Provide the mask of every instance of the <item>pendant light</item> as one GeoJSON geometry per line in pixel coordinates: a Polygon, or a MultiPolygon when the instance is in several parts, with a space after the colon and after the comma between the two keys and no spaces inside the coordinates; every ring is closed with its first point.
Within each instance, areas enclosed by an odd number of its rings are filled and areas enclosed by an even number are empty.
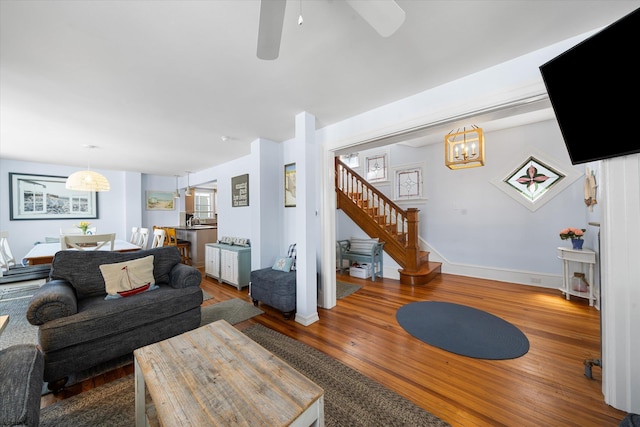
{"type": "Polygon", "coordinates": [[[454,134],[453,130],[445,136],[445,165],[452,170],[484,166],[485,158],[483,130],[474,124],[468,131],[465,126],[461,132],[459,128],[454,134]],[[457,140],[455,138],[462,138],[457,140]]]}
{"type": "Polygon", "coordinates": [[[175,199],[179,199],[180,197],[180,192],[178,186],[178,181],[179,175],[175,175],[176,180],[176,184],[175,189],[173,196],[175,199]]]}
{"type": "MultiPolygon", "coordinates": [[[[65,184],[66,189],[78,191],[91,191],[93,192],[110,191],[110,184],[106,177],[94,171],[90,170],[89,163],[88,164],[87,170],[84,170],[75,172],[68,177],[65,184]]],[[[98,148],[93,145],[86,145],[83,147],[90,149],[98,148]]]]}
{"type": "Polygon", "coordinates": [[[189,177],[190,171],[186,171],[187,175],[187,185],[185,193],[185,196],[189,197],[192,196],[192,192],[189,183],[189,177]]]}

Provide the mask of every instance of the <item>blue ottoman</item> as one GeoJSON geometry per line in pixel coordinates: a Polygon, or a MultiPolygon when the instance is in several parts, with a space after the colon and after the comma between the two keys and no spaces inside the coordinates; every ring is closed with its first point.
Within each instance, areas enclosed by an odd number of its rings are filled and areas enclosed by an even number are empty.
{"type": "Polygon", "coordinates": [[[296,312],[296,271],[285,272],[273,269],[270,267],[250,272],[250,294],[255,307],[260,302],[270,306],[282,312],[285,320],[290,319],[292,314],[296,312]]]}

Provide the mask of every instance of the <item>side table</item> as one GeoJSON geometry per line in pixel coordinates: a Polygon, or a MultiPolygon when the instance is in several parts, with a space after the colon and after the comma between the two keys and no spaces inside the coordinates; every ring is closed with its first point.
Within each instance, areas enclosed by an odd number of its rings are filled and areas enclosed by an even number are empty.
{"type": "Polygon", "coordinates": [[[589,299],[589,305],[593,306],[595,301],[593,276],[594,270],[594,266],[596,262],[596,253],[592,249],[586,248],[578,250],[567,247],[557,247],[557,255],[563,262],[563,284],[560,289],[569,301],[571,295],[589,299]],[[580,271],[582,274],[585,266],[587,267],[586,280],[589,286],[587,291],[573,290],[571,286],[571,275],[572,271],[580,271]],[[579,269],[572,269],[572,263],[578,263],[579,269]]]}

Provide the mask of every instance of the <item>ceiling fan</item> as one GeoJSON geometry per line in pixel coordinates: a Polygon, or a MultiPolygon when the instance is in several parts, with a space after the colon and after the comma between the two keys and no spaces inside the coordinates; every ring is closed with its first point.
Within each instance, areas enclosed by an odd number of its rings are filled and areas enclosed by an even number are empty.
{"type": "MultiPolygon", "coordinates": [[[[279,53],[285,12],[286,0],[261,0],[257,49],[257,57],[264,60],[273,60],[279,57],[279,53]]],[[[405,19],[405,11],[393,0],[345,0],[359,15],[383,37],[389,37],[402,25],[405,19]]]]}

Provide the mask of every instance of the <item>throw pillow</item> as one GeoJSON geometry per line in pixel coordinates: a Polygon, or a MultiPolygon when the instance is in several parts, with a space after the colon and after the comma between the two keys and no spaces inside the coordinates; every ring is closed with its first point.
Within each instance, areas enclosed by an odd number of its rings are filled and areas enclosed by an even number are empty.
{"type": "Polygon", "coordinates": [[[350,245],[349,252],[368,255],[372,253],[373,249],[378,243],[378,238],[371,239],[355,238],[352,237],[350,240],[350,245]]]}
{"type": "Polygon", "coordinates": [[[146,257],[124,262],[100,265],[100,270],[104,279],[106,291],[108,295],[105,299],[113,299],[125,297],[133,295],[150,290],[157,289],[153,273],[153,266],[154,256],[152,255],[146,257]]]}
{"type": "Polygon", "coordinates": [[[277,258],[272,268],[274,270],[275,270],[286,272],[290,272],[293,260],[293,259],[289,257],[281,257],[277,258]]]}
{"type": "Polygon", "coordinates": [[[294,271],[296,270],[297,255],[296,244],[294,243],[289,246],[287,256],[291,258],[292,258],[293,261],[291,266],[291,270],[294,271]]]}

